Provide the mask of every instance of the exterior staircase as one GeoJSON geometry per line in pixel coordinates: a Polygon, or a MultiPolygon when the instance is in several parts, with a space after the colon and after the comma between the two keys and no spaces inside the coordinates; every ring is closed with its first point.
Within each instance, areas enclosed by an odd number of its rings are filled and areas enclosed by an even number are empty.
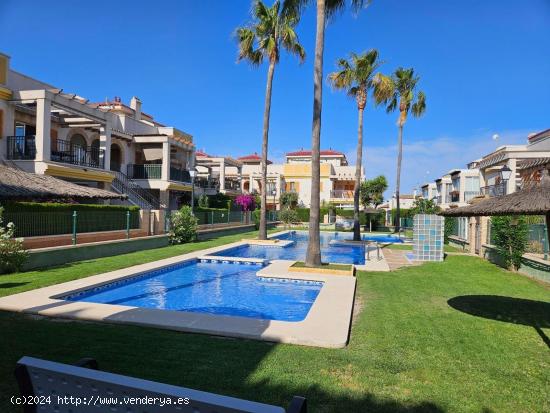
{"type": "Polygon", "coordinates": [[[127,195],[130,202],[144,210],[160,209],[160,201],[144,188],[142,188],[125,174],[118,171],[110,171],[115,173],[115,176],[111,184],[111,188],[116,192],[127,195]]]}

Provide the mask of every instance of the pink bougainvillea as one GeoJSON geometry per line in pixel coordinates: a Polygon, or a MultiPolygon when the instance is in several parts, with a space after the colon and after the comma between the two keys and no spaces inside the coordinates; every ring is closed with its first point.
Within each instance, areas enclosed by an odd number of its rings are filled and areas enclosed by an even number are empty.
{"type": "Polygon", "coordinates": [[[242,194],[244,195],[240,195],[235,198],[235,204],[241,206],[242,211],[253,211],[255,208],[255,200],[253,195],[247,194],[242,194]]]}

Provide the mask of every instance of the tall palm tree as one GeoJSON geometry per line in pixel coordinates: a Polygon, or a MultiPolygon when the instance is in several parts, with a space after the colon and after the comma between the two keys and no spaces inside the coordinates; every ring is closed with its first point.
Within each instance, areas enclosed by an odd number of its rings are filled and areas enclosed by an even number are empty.
{"type": "MultiPolygon", "coordinates": [[[[344,0],[286,0],[289,9],[293,9],[293,14],[299,14],[302,8],[314,1],[316,2],[316,37],[314,67],[314,93],[311,149],[312,153],[311,180],[311,195],[308,245],[305,264],[310,267],[321,265],[319,217],[320,219],[320,144],[322,101],[323,63],[325,28],[327,20],[347,5],[348,1],[344,0]]],[[[357,11],[368,4],[371,0],[350,0],[352,7],[357,11]]]]}
{"type": "Polygon", "coordinates": [[[253,21],[249,26],[238,28],[236,32],[239,46],[238,60],[247,60],[254,66],[259,66],[265,58],[269,63],[268,68],[263,123],[262,155],[261,166],[261,209],[259,231],[259,239],[267,239],[267,231],[266,212],[267,206],[267,163],[269,127],[273,79],[276,65],[279,61],[281,49],[285,49],[291,53],[297,55],[302,63],[305,58],[305,52],[294,29],[299,20],[299,14],[293,13],[294,9],[282,6],[279,0],[275,1],[272,6],[268,7],[258,0],[254,2],[252,11],[253,21]]]}
{"type": "Polygon", "coordinates": [[[354,195],[354,235],[353,240],[358,241],[361,239],[359,214],[362,161],[363,147],[363,126],[364,110],[366,106],[369,93],[372,91],[372,96],[375,104],[378,105],[388,100],[392,95],[391,79],[377,71],[382,62],[378,59],[378,51],[374,49],[359,55],[352,53],[349,60],[343,59],[338,60],[337,65],[339,70],[329,74],[329,81],[335,89],[346,90],[347,94],[356,100],[358,112],[358,128],[357,157],[355,174],[354,195]]]}
{"type": "Polygon", "coordinates": [[[395,194],[396,198],[396,203],[395,231],[399,233],[400,227],[400,182],[402,157],[403,127],[406,122],[409,110],[415,118],[423,115],[426,109],[426,98],[424,92],[417,90],[417,85],[421,77],[415,75],[413,68],[404,69],[406,68],[399,67],[392,75],[392,81],[393,93],[385,110],[389,113],[399,109],[399,116],[397,124],[398,128],[398,150],[397,165],[396,188],[395,194]]]}

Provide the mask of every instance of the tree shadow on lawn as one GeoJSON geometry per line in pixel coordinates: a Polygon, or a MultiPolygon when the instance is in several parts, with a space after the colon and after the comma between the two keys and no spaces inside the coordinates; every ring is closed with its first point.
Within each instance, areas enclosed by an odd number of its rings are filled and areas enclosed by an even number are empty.
{"type": "Polygon", "coordinates": [[[8,282],[6,283],[0,283],[0,289],[14,288],[17,287],[28,284],[30,282],[8,282]]]}
{"type": "Polygon", "coordinates": [[[530,326],[534,328],[547,346],[550,348],[550,339],[541,328],[550,328],[550,303],[541,301],[494,295],[468,295],[466,296],[458,296],[448,300],[448,305],[459,311],[479,317],[505,322],[530,326]]]}

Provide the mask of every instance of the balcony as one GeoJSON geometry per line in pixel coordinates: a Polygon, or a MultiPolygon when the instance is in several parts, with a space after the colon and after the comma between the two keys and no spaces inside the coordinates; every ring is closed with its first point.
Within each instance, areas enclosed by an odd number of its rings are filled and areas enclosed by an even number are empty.
{"type": "MultiPolygon", "coordinates": [[[[129,178],[136,179],[154,179],[152,180],[162,179],[162,164],[129,164],[127,167],[127,174],[129,178]]],[[[188,170],[182,169],[171,165],[169,173],[169,179],[173,181],[186,182],[191,182],[191,178],[188,170]]]]}
{"type": "Polygon", "coordinates": [[[480,195],[480,191],[465,191],[464,194],[464,201],[467,202],[476,197],[480,195]]]}
{"type": "Polygon", "coordinates": [[[171,165],[170,170],[169,179],[173,181],[187,182],[191,183],[191,177],[189,171],[187,170],[172,166],[171,165]]]}
{"type": "Polygon", "coordinates": [[[354,195],[354,191],[352,190],[331,190],[330,194],[330,198],[333,199],[353,199],[354,195]]]}
{"type": "Polygon", "coordinates": [[[34,160],[36,156],[35,135],[28,135],[26,136],[7,136],[7,158],[13,160],[34,160]]]}
{"type": "MultiPolygon", "coordinates": [[[[50,161],[65,163],[68,164],[96,168],[104,169],[104,150],[96,147],[84,146],[73,144],[68,141],[57,139],[52,142],[50,161]]],[[[15,160],[32,160],[36,159],[36,144],[34,135],[29,135],[25,136],[11,136],[7,138],[7,143],[8,147],[7,154],[8,159],[15,160]]]]}
{"type": "Polygon", "coordinates": [[[232,180],[226,179],[225,182],[225,190],[240,191],[241,189],[241,187],[240,182],[232,180]]]}
{"type": "Polygon", "coordinates": [[[502,196],[507,194],[507,186],[508,182],[509,181],[505,180],[500,183],[494,185],[486,186],[481,188],[481,194],[486,196],[493,197],[497,197],[502,196]]]}
{"type": "Polygon", "coordinates": [[[104,157],[105,151],[97,147],[85,146],[74,144],[68,141],[58,139],[52,143],[51,158],[52,161],[76,165],[104,169],[104,157]]]}
{"type": "Polygon", "coordinates": [[[162,164],[127,164],[127,176],[132,179],[161,179],[162,175],[162,164]]]}

